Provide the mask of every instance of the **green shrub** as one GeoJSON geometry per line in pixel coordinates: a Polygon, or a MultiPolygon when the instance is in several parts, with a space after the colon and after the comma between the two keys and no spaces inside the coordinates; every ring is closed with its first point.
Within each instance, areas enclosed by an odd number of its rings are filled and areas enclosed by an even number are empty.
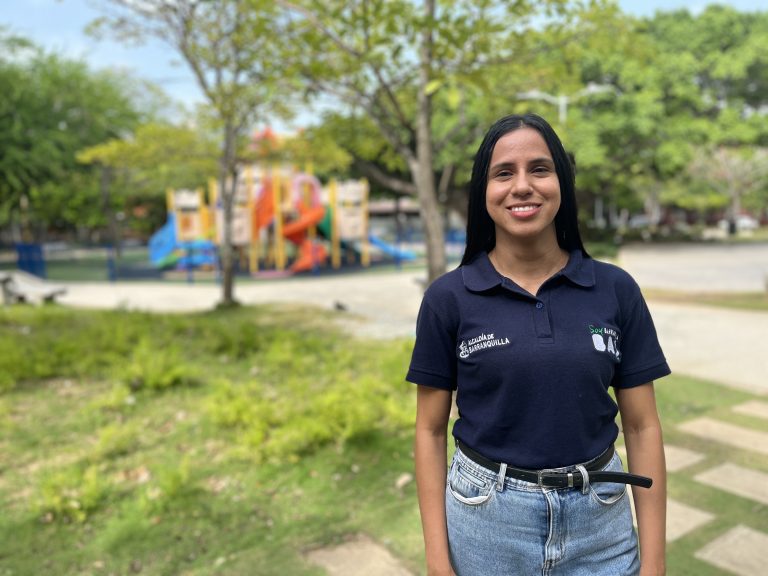
{"type": "Polygon", "coordinates": [[[14,307],[0,311],[0,349],[4,350],[0,358],[0,391],[11,388],[18,382],[58,377],[103,376],[113,367],[122,364],[135,346],[141,334],[151,331],[151,325],[145,316],[136,313],[116,312],[77,311],[55,307],[32,308],[14,307]]]}
{"type": "Polygon", "coordinates": [[[136,397],[128,387],[121,384],[113,385],[107,393],[99,396],[88,404],[88,409],[92,411],[98,411],[122,413],[130,412],[136,408],[136,397]]]}
{"type": "Polygon", "coordinates": [[[57,471],[44,478],[38,488],[37,493],[33,498],[35,511],[46,521],[55,521],[74,522],[83,523],[105,503],[109,495],[111,487],[105,476],[96,465],[83,469],[77,465],[63,470],[57,471]]]}
{"type": "Polygon", "coordinates": [[[236,320],[229,318],[230,322],[223,322],[224,318],[209,317],[206,324],[202,325],[202,331],[195,335],[206,350],[218,356],[225,356],[232,359],[242,359],[250,357],[258,352],[262,346],[266,330],[246,318],[242,320],[236,320]]]}
{"type": "Polygon", "coordinates": [[[139,444],[139,430],[136,424],[125,424],[123,425],[109,425],[101,429],[98,435],[98,439],[89,456],[92,462],[97,463],[103,460],[116,458],[130,453],[136,450],[139,444]]]}
{"type": "Polygon", "coordinates": [[[402,380],[409,349],[395,347],[390,352],[368,350],[368,345],[332,337],[321,339],[314,334],[302,337],[282,331],[280,342],[282,349],[275,344],[268,345],[259,357],[264,378],[270,377],[275,381],[266,385],[263,381],[243,383],[220,382],[208,401],[207,412],[216,425],[237,430],[237,442],[245,449],[237,450],[237,454],[247,454],[258,461],[286,458],[294,460],[325,445],[334,444],[341,448],[349,441],[364,438],[376,431],[400,432],[412,426],[415,410],[413,388],[402,380]],[[296,365],[287,368],[291,357],[296,357],[296,365]]]}
{"type": "Polygon", "coordinates": [[[160,349],[150,337],[146,336],[139,341],[126,365],[122,370],[122,380],[133,390],[147,389],[152,390],[161,390],[178,386],[193,384],[192,371],[189,365],[183,361],[177,348],[170,346],[160,349]]]}
{"type": "Polygon", "coordinates": [[[214,390],[207,403],[207,410],[213,421],[218,425],[225,428],[243,428],[251,425],[260,415],[261,389],[256,383],[242,384],[236,385],[229,381],[219,380],[214,385],[214,390]]]}
{"type": "Polygon", "coordinates": [[[195,487],[190,478],[190,465],[189,458],[185,456],[178,464],[171,462],[161,466],[155,466],[152,470],[152,480],[144,486],[138,498],[141,507],[148,516],[168,511],[174,504],[195,493],[195,487]]]}

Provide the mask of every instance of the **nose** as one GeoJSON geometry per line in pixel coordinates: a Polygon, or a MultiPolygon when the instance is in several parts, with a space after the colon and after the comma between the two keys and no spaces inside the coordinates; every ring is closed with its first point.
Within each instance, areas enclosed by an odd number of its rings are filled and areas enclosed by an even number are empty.
{"type": "Polygon", "coordinates": [[[512,194],[517,197],[526,197],[532,194],[532,189],[529,181],[526,174],[524,172],[517,175],[512,182],[511,191],[512,194]]]}

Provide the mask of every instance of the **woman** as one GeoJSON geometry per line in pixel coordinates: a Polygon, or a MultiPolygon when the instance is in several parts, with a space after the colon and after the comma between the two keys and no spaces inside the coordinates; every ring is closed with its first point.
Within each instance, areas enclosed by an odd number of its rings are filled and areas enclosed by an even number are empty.
{"type": "Polygon", "coordinates": [[[621,269],[589,258],[578,231],[573,168],[557,135],[543,118],[532,114],[502,118],[489,129],[476,157],[471,178],[466,250],[460,267],[435,281],[425,293],[417,324],[417,336],[407,380],[418,385],[415,460],[428,574],[613,576],[665,574],[665,465],[661,431],[652,381],[670,373],[638,285],[621,269]],[[447,430],[453,389],[459,416],[452,431],[457,447],[447,475],[447,430]],[[625,473],[613,446],[619,431],[614,419],[620,413],[630,473],[625,473]],[[626,485],[633,484],[639,538],[634,532],[626,485]],[[616,402],[608,393],[614,387],[616,402]]]}

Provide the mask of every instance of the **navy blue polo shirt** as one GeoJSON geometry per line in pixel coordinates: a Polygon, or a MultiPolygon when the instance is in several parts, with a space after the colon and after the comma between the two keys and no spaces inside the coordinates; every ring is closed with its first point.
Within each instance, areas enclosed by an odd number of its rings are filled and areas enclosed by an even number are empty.
{"type": "Polygon", "coordinates": [[[485,252],[478,255],[473,261],[438,278],[426,291],[417,320],[416,338],[407,380],[416,384],[455,391],[459,416],[452,435],[488,458],[520,467],[535,469],[566,466],[589,460],[603,452],[617,437],[617,405],[608,393],[609,387],[626,388],[641,385],[670,373],[646,304],[637,285],[630,275],[616,266],[584,257],[580,251],[573,251],[565,268],[547,280],[535,297],[496,271],[485,252]]]}

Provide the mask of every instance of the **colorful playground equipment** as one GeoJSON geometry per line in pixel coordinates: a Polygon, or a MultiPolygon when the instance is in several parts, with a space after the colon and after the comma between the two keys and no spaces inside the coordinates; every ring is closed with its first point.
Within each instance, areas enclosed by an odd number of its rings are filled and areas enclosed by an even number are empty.
{"type": "Polygon", "coordinates": [[[150,262],[157,268],[214,268],[218,265],[216,245],[210,240],[211,221],[209,207],[205,205],[202,190],[168,190],[166,198],[168,218],[165,225],[150,238],[149,245],[150,262]]]}
{"type": "MultiPolygon", "coordinates": [[[[239,268],[253,274],[266,271],[287,274],[320,269],[329,265],[337,270],[344,262],[370,266],[372,251],[380,258],[402,261],[415,258],[411,252],[401,250],[368,233],[368,185],[365,180],[331,181],[325,188],[314,175],[274,167],[267,171],[247,166],[238,182],[233,211],[232,242],[237,251],[239,268]]],[[[207,204],[202,190],[169,190],[167,194],[168,219],[165,225],[152,236],[149,244],[150,260],[155,267],[190,269],[216,269],[218,265],[217,248],[222,242],[223,214],[217,182],[210,181],[207,204]]]]}

